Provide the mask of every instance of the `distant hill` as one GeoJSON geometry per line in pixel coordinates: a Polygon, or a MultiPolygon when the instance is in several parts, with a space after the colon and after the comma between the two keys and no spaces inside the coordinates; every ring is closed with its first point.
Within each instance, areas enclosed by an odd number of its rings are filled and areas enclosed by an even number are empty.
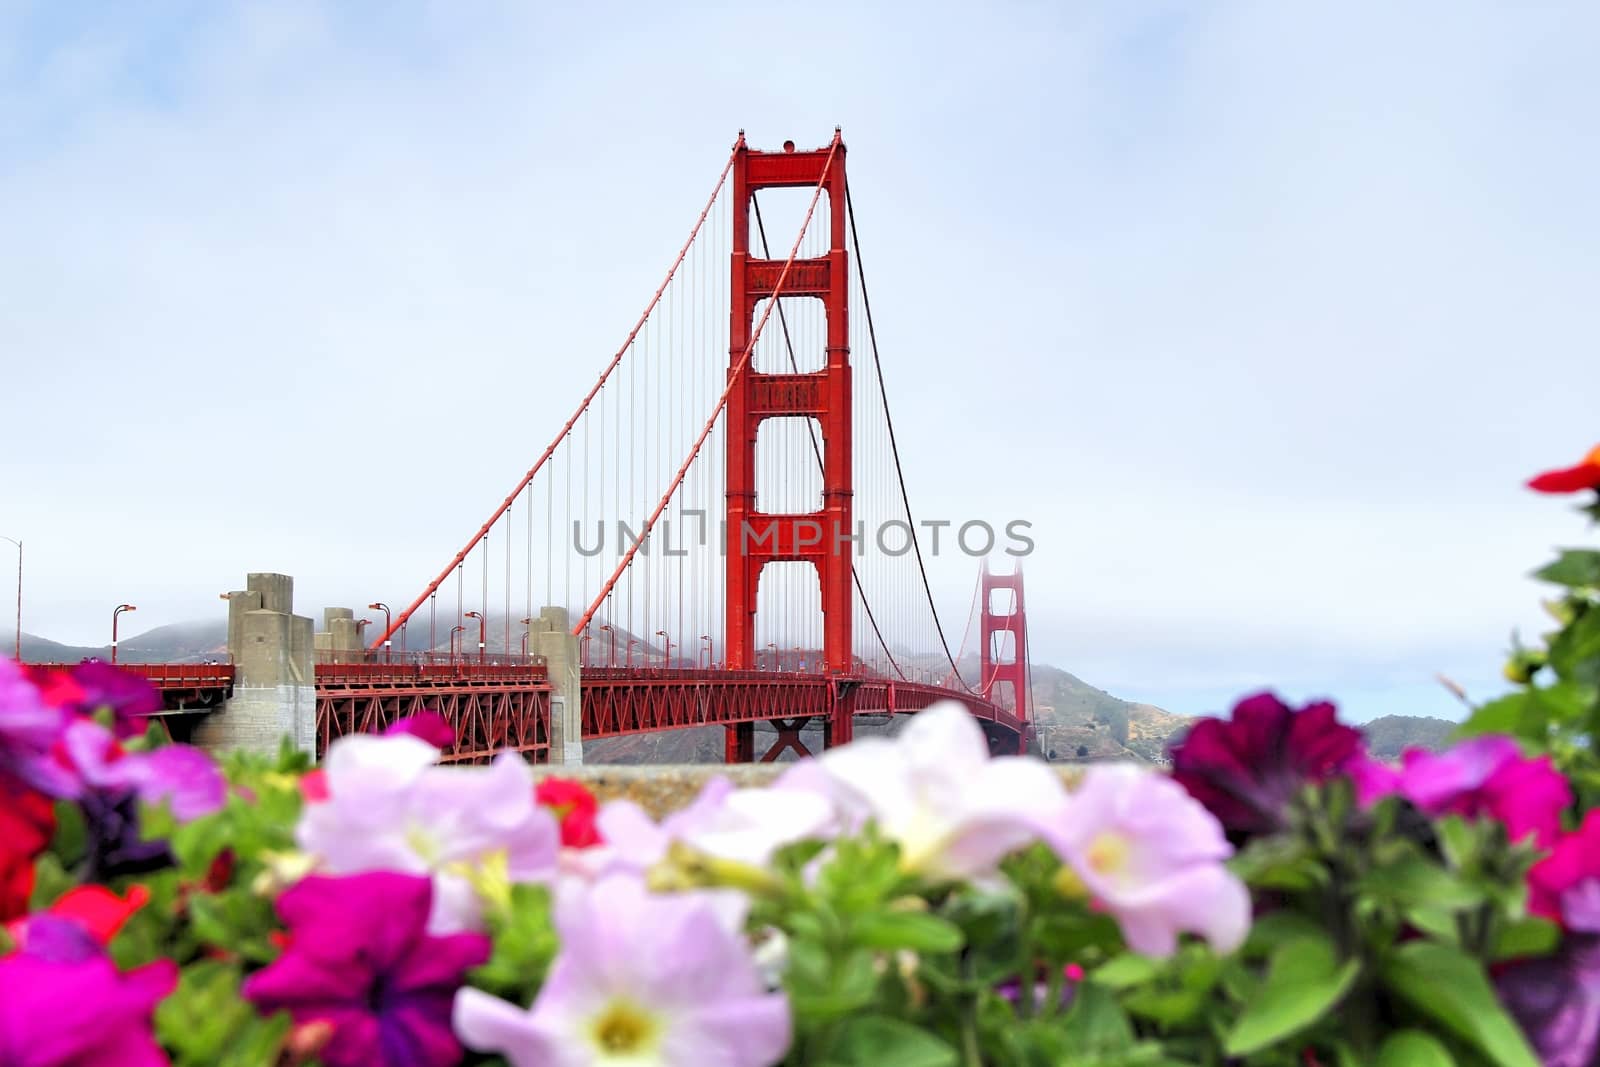
{"type": "Polygon", "coordinates": [[[1389,760],[1398,759],[1406,748],[1417,748],[1436,752],[1448,747],[1450,737],[1459,724],[1450,721],[1429,717],[1389,715],[1368,722],[1361,727],[1367,738],[1369,752],[1377,758],[1389,760]]]}
{"type": "MultiPolygon", "coordinates": [[[[120,636],[117,658],[129,662],[195,662],[226,655],[227,624],[225,619],[163,625],[138,634],[120,636]]],[[[76,663],[89,658],[110,659],[110,644],[97,647],[66,645],[23,631],[21,645],[22,659],[27,662],[76,663]]],[[[0,634],[0,654],[9,655],[14,647],[14,631],[0,634]]]]}

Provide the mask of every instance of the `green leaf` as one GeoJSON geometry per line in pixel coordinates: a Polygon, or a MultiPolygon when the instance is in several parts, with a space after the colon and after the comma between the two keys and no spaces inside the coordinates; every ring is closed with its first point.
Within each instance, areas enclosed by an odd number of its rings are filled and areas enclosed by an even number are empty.
{"type": "Polygon", "coordinates": [[[208,1067],[225,1063],[242,1067],[268,1067],[276,1061],[282,1036],[288,1032],[288,1014],[281,1015],[281,1021],[267,1020],[265,1030],[251,1005],[239,996],[240,974],[236,967],[216,961],[200,961],[181,970],[177,989],[157,1005],[155,1012],[155,1031],[162,1044],[174,1053],[174,1062],[182,1067],[208,1067]]]}
{"type": "Polygon", "coordinates": [[[1252,888],[1297,891],[1307,890],[1326,883],[1328,873],[1312,852],[1310,844],[1299,837],[1275,836],[1259,838],[1251,842],[1229,862],[1230,868],[1252,888]]]}
{"type": "Polygon", "coordinates": [[[1592,686],[1600,684],[1600,611],[1589,611],[1561,632],[1550,644],[1549,663],[1564,681],[1575,683],[1579,686],[1592,686]]]}
{"type": "Polygon", "coordinates": [[[1560,939],[1560,926],[1539,916],[1530,916],[1507,924],[1499,932],[1494,949],[1494,960],[1500,960],[1547,955],[1555,951],[1560,939]]]}
{"type": "Polygon", "coordinates": [[[1514,1022],[1506,1015],[1478,961],[1457,950],[1428,941],[1413,941],[1397,947],[1382,965],[1381,982],[1419,1014],[1434,1021],[1468,1043],[1500,1067],[1539,1067],[1539,1063],[1514,1022]]]}
{"type": "Polygon", "coordinates": [[[1064,1021],[1063,1034],[1073,1046],[1082,1050],[1099,1052],[1120,1050],[1132,1047],[1134,1043],[1134,1031],[1126,1015],[1110,991],[1092,983],[1083,983],[1075,991],[1072,1005],[1064,1021]]]}
{"type": "Polygon", "coordinates": [[[922,953],[948,953],[958,951],[965,944],[965,938],[960,928],[945,919],[927,913],[907,912],[880,912],[863,916],[856,920],[853,931],[855,942],[868,947],[886,950],[906,949],[922,953]]]}
{"type": "Polygon", "coordinates": [[[1392,1034],[1379,1049],[1374,1067],[1455,1067],[1455,1061],[1446,1048],[1436,1039],[1425,1032],[1417,1030],[1404,1030],[1392,1034]]]}
{"type": "Polygon", "coordinates": [[[1248,958],[1254,959],[1266,957],[1289,940],[1320,936],[1324,929],[1321,924],[1299,912],[1283,910],[1271,912],[1256,919],[1252,925],[1245,945],[1241,951],[1248,958]]]}
{"type": "Polygon", "coordinates": [[[492,952],[489,960],[471,972],[470,979],[474,986],[524,1004],[541,983],[559,948],[559,940],[554,928],[549,890],[541,885],[519,884],[512,887],[511,907],[508,911],[491,913],[490,932],[492,939],[492,952]]]}
{"type": "Polygon", "coordinates": [[[1434,910],[1465,910],[1483,902],[1483,894],[1438,865],[1417,854],[1412,854],[1396,862],[1380,865],[1368,872],[1357,884],[1357,891],[1371,894],[1384,901],[1400,908],[1425,906],[1434,910]]]}
{"type": "Polygon", "coordinates": [[[1528,691],[1517,691],[1479,706],[1456,730],[1456,737],[1462,738],[1491,734],[1507,734],[1535,741],[1543,739],[1545,732],[1528,691]]]}
{"type": "Polygon", "coordinates": [[[838,1062],[856,1067],[953,1067],[958,1061],[957,1052],[951,1045],[926,1029],[896,1018],[882,1015],[866,1015],[851,1018],[842,1024],[841,1034],[832,1054],[838,1062]]]}
{"type": "Polygon", "coordinates": [[[1280,947],[1270,960],[1267,978],[1256,999],[1247,1005],[1225,1041],[1224,1051],[1230,1057],[1246,1056],[1308,1028],[1333,1010],[1354,983],[1360,968],[1358,960],[1339,964],[1333,943],[1324,937],[1295,939],[1280,947]]]}
{"type": "Polygon", "coordinates": [[[1113,990],[1121,990],[1152,981],[1162,972],[1161,962],[1150,957],[1131,952],[1122,954],[1093,970],[1088,976],[1089,980],[1113,990]]]}
{"type": "Polygon", "coordinates": [[[1535,572],[1533,576],[1540,580],[1573,588],[1600,586],[1600,551],[1584,549],[1568,549],[1562,551],[1557,560],[1535,572]]]}

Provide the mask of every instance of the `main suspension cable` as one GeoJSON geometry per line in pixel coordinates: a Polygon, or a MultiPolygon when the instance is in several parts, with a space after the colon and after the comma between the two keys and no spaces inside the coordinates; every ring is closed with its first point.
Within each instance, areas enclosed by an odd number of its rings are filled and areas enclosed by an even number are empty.
{"type": "Polygon", "coordinates": [[[973,692],[960,677],[954,658],[951,654],[934,600],[909,503],[909,497],[900,460],[894,426],[889,408],[867,287],[865,282],[863,261],[848,182],[846,179],[845,188],[848,215],[860,289],[867,318],[869,336],[895,469],[923,587],[942,648],[957,678],[968,692],[973,692]]]}

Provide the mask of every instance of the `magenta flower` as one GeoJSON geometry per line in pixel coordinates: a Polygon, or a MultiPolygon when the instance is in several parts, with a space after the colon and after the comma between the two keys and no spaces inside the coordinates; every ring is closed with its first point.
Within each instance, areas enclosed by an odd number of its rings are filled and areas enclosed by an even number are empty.
{"type": "Polygon", "coordinates": [[[0,1060],[8,1067],[82,1067],[91,1063],[121,1067],[164,1067],[169,1061],[153,1039],[151,1017],[155,1005],[176,987],[178,972],[172,961],[164,960],[121,974],[110,960],[91,946],[76,945],[72,950],[42,951],[54,940],[46,938],[37,951],[15,952],[0,959],[0,1060]]]}
{"type": "Polygon", "coordinates": [[[1529,896],[1528,907],[1531,912],[1561,923],[1571,930],[1600,935],[1600,807],[1588,812],[1578,830],[1561,837],[1547,855],[1531,868],[1528,875],[1529,896]]]}
{"type": "Polygon", "coordinates": [[[433,892],[429,880],[384,871],[343,877],[310,876],[283,893],[276,906],[291,935],[290,945],[280,958],[245,981],[242,992],[264,1015],[287,1009],[297,1024],[324,1020],[333,1026],[332,1036],[317,1056],[328,1067],[442,1067],[459,1062],[462,1050],[450,1029],[451,1002],[467,970],[486,961],[491,947],[488,938],[477,934],[429,935],[425,932],[433,892]]]}
{"type": "Polygon", "coordinates": [[[514,1067],[767,1067],[780,1061],[790,1041],[790,1014],[783,994],[768,992],[741,932],[730,927],[726,910],[699,893],[650,895],[636,878],[614,875],[590,887],[570,886],[558,896],[555,918],[562,948],[530,1012],[472,988],[459,991],[454,1012],[455,1031],[469,1048],[502,1054],[514,1067]]]}
{"type": "Polygon", "coordinates": [[[1232,853],[1218,820],[1180,787],[1159,774],[1129,765],[1093,765],[1047,832],[1050,843],[1067,865],[1061,883],[1065,891],[1084,894],[1115,917],[1130,949],[1150,956],[1168,956],[1176,949],[1179,932],[1199,933],[1220,953],[1231,952],[1243,942],[1252,921],[1249,891],[1223,864],[1232,853]]]}
{"type": "Polygon", "coordinates": [[[417,737],[439,749],[451,749],[456,741],[454,728],[444,716],[437,712],[425,710],[397,721],[382,732],[384,736],[407,734],[417,737]]]}
{"type": "Polygon", "coordinates": [[[1211,811],[1231,834],[1270,833],[1283,827],[1289,801],[1305,784],[1322,782],[1337,775],[1363,751],[1360,731],[1337,722],[1335,705],[1318,701],[1295,711],[1272,694],[1265,692],[1245,698],[1233,708],[1230,720],[1210,718],[1199,721],[1170,753],[1173,764],[1172,777],[1211,811]]]}
{"type": "Polygon", "coordinates": [[[1387,768],[1364,756],[1353,765],[1352,772],[1362,804],[1369,805],[1384,796],[1398,792],[1429,816],[1455,814],[1470,818],[1489,817],[1503,822],[1513,843],[1531,835],[1534,844],[1547,849],[1560,834],[1562,813],[1574,800],[1569,785],[1547,756],[1526,759],[1514,739],[1501,736],[1484,736],[1468,740],[1439,755],[1415,748],[1404,752],[1400,769],[1387,768]]]}

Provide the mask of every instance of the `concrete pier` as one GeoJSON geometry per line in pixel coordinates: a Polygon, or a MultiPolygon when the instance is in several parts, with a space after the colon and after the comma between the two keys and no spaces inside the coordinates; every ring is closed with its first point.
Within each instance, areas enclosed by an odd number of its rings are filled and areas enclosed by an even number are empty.
{"type": "Polygon", "coordinates": [[[283,737],[288,736],[299,750],[314,753],[316,696],[313,669],[313,620],[293,614],[293,577],[267,573],[249,573],[245,589],[229,593],[228,649],[236,669],[233,695],[222,708],[196,725],[193,738],[195,744],[214,750],[243,749],[267,753],[276,752],[283,737]]]}

